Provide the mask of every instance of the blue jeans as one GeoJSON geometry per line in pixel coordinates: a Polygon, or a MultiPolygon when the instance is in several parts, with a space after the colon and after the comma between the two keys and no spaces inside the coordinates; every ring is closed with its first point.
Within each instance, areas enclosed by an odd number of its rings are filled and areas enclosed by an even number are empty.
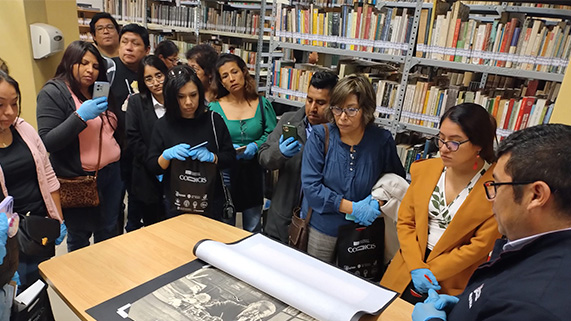
{"type": "Polygon", "coordinates": [[[104,167],[98,172],[97,183],[100,200],[100,205],[94,208],[64,209],[64,217],[68,230],[68,236],[67,243],[69,252],[89,245],[89,238],[93,235],[95,243],[111,238],[117,235],[117,226],[118,212],[121,202],[121,191],[123,186],[120,174],[120,167],[119,162],[115,162],[104,167]]]}
{"type": "MultiPolygon", "coordinates": [[[[261,217],[262,207],[260,204],[259,206],[255,206],[242,211],[242,223],[243,229],[254,233],[261,232],[261,217]]],[[[235,216],[230,219],[222,219],[223,222],[236,227],[236,218],[235,216]]]]}
{"type": "Polygon", "coordinates": [[[0,288],[0,321],[9,321],[11,309],[13,301],[13,289],[12,287],[9,283],[0,288]]]}
{"type": "MultiPolygon", "coordinates": [[[[242,211],[242,221],[243,229],[252,232],[261,232],[261,221],[262,205],[259,205],[246,209],[242,211]]],[[[223,170],[222,172],[223,182],[226,186],[230,187],[231,183],[230,175],[228,170],[223,170]]],[[[230,225],[235,226],[236,224],[236,218],[235,216],[230,219],[223,219],[222,221],[230,225]]]]}

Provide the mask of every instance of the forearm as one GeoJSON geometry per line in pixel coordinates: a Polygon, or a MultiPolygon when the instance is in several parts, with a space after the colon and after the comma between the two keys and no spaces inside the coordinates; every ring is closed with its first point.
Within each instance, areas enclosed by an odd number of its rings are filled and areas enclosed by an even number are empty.
{"type": "Polygon", "coordinates": [[[161,154],[158,158],[158,163],[161,169],[166,170],[170,165],[170,160],[166,160],[161,154]]]}
{"type": "Polygon", "coordinates": [[[57,212],[60,222],[60,223],[63,222],[63,218],[62,211],[60,194],[59,190],[58,190],[51,193],[51,196],[56,206],[57,212]]]}
{"type": "Polygon", "coordinates": [[[347,214],[351,214],[353,210],[353,206],[351,201],[344,199],[342,199],[339,208],[339,212],[347,214]]]}

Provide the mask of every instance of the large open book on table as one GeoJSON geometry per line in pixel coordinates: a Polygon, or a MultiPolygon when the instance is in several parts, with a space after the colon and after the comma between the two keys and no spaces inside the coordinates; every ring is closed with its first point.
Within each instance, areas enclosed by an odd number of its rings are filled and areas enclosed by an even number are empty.
{"type": "Polygon", "coordinates": [[[153,321],[157,320],[258,321],[306,320],[341,321],[358,320],[363,314],[379,314],[396,298],[397,294],[304,254],[259,234],[255,234],[235,243],[227,244],[205,239],[195,245],[194,254],[200,258],[86,311],[97,320],[118,320],[153,321]]]}

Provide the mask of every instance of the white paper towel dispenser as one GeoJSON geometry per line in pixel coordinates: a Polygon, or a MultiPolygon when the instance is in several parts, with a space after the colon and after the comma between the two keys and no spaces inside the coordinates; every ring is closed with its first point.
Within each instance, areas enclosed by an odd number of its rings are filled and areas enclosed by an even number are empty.
{"type": "Polygon", "coordinates": [[[64,39],[61,31],[57,28],[53,26],[47,24],[41,23],[35,23],[30,25],[31,39],[34,59],[39,59],[47,57],[52,55],[64,49],[64,39]]]}

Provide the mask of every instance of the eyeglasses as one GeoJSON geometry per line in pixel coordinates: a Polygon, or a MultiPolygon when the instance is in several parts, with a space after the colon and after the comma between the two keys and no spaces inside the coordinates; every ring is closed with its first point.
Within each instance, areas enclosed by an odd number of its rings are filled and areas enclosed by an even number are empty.
{"type": "Polygon", "coordinates": [[[445,141],[436,136],[433,139],[433,140],[435,144],[439,149],[444,145],[452,152],[454,152],[458,150],[460,146],[461,145],[469,141],[469,139],[464,140],[459,142],[455,141],[445,141]]]}
{"type": "Polygon", "coordinates": [[[155,79],[158,83],[159,84],[163,84],[164,80],[165,77],[163,73],[158,73],[153,76],[148,76],[144,78],[144,80],[145,84],[149,87],[153,87],[155,84],[155,79]]]}
{"type": "Polygon", "coordinates": [[[171,63],[175,65],[179,63],[178,62],[180,61],[180,58],[176,57],[167,57],[166,59],[170,61],[171,63]]]}
{"type": "Polygon", "coordinates": [[[109,24],[107,25],[100,25],[95,27],[95,30],[101,32],[99,31],[103,31],[105,28],[108,31],[112,31],[116,30],[114,25],[113,24],[109,24]]]}
{"type": "Polygon", "coordinates": [[[491,200],[495,199],[497,192],[497,188],[498,186],[507,185],[525,185],[533,183],[534,182],[496,182],[492,180],[483,183],[484,188],[486,193],[487,200],[491,200]]]}
{"type": "Polygon", "coordinates": [[[352,108],[354,107],[348,108],[343,108],[335,106],[331,106],[329,107],[332,113],[336,116],[341,116],[343,112],[344,113],[349,117],[354,117],[359,112],[360,108],[352,108]]]}

